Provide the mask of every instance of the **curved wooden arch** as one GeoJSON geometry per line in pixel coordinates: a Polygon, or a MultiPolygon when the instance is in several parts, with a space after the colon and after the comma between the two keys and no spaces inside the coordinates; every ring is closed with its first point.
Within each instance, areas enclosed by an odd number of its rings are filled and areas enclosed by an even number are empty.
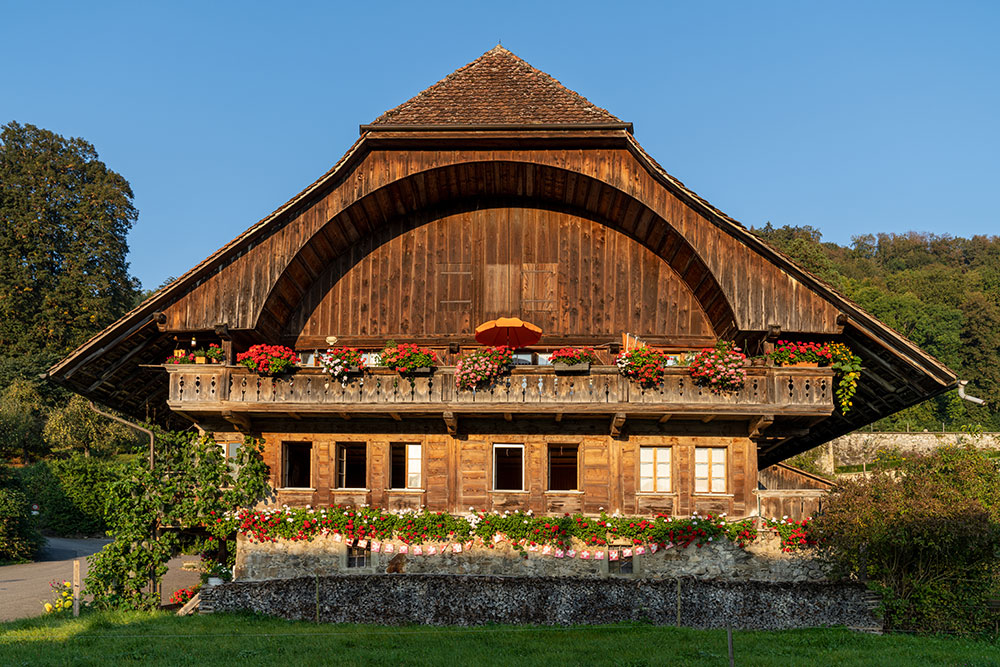
{"type": "Polygon", "coordinates": [[[665,220],[635,198],[597,179],[564,169],[527,162],[490,161],[460,163],[407,175],[361,198],[329,220],[311,238],[304,242],[274,282],[258,315],[255,328],[272,336],[278,337],[318,276],[310,266],[332,262],[353,245],[362,241],[396,220],[453,202],[478,198],[513,198],[531,206],[560,208],[581,213],[631,237],[665,261],[685,283],[705,312],[716,335],[722,338],[735,327],[734,312],[719,283],[691,245],[665,220]]]}

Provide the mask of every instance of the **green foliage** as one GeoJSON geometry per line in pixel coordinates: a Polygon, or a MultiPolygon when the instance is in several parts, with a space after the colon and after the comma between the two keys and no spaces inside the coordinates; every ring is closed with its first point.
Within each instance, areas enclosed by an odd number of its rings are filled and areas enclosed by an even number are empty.
{"type": "Polygon", "coordinates": [[[0,392],[0,456],[7,458],[20,457],[23,462],[42,455],[46,448],[42,433],[46,410],[44,400],[33,384],[24,380],[16,380],[0,392]]]}
{"type": "Polygon", "coordinates": [[[41,545],[41,537],[36,529],[29,502],[19,482],[6,467],[0,465],[0,563],[28,561],[41,545]]]}
{"type": "Polygon", "coordinates": [[[0,378],[0,388],[16,377],[40,373],[52,362],[122,315],[134,302],[138,283],[128,275],[127,235],[137,216],[128,182],[101,162],[94,147],[82,139],[64,137],[34,126],[10,122],[0,130],[0,264],[0,343],[6,356],[29,360],[27,367],[0,369],[13,374],[0,378]]]}
{"type": "Polygon", "coordinates": [[[624,542],[638,544],[648,543],[702,546],[714,540],[726,539],[743,546],[757,537],[752,520],[728,521],[725,517],[708,515],[685,518],[659,515],[654,518],[610,516],[603,512],[597,518],[578,515],[559,517],[535,516],[530,512],[477,513],[466,516],[457,516],[442,512],[400,510],[392,511],[371,507],[285,508],[243,511],[217,519],[218,530],[223,534],[239,531],[258,543],[282,539],[292,541],[310,540],[320,535],[339,534],[348,539],[397,539],[410,544],[462,541],[477,537],[487,545],[492,545],[496,536],[513,543],[516,548],[534,545],[568,547],[572,538],[587,546],[600,547],[624,542]]]}
{"type": "Polygon", "coordinates": [[[110,484],[107,517],[113,542],[91,557],[85,592],[94,596],[94,606],[103,609],[119,608],[150,609],[160,603],[152,582],[160,581],[167,568],[167,561],[183,549],[209,550],[211,558],[221,561],[231,557],[228,542],[231,536],[219,522],[219,518],[240,508],[253,505],[269,493],[267,465],[262,462],[260,441],[247,438],[234,462],[227,461],[220,446],[212,438],[184,433],[161,432],[157,434],[155,468],[151,471],[141,463],[134,463],[120,479],[110,484]]]}
{"type": "Polygon", "coordinates": [[[103,534],[108,528],[105,516],[111,485],[120,480],[125,473],[126,465],[114,461],[76,456],[69,459],[39,462],[20,469],[18,473],[31,502],[40,505],[39,527],[59,536],[92,535],[103,534]]]}
{"type": "Polygon", "coordinates": [[[970,381],[968,393],[986,399],[988,407],[979,407],[949,396],[940,397],[883,420],[875,426],[881,430],[941,430],[942,422],[953,431],[965,423],[981,423],[988,430],[1000,430],[1000,236],[959,238],[943,235],[910,233],[856,236],[851,247],[822,242],[820,232],[810,227],[774,227],[769,224],[754,232],[922,347],[970,381]]]}
{"type": "Polygon", "coordinates": [[[888,628],[928,632],[967,632],[991,629],[996,618],[989,618],[985,599],[1000,592],[1000,568],[996,559],[1000,549],[1000,471],[990,459],[971,447],[942,448],[932,456],[900,460],[898,473],[880,471],[865,479],[843,483],[831,496],[822,514],[813,521],[813,531],[843,574],[866,579],[883,595],[885,619],[888,628]]]}
{"type": "Polygon", "coordinates": [[[86,399],[78,395],[73,395],[66,404],[51,411],[43,429],[43,438],[53,452],[77,452],[89,457],[93,453],[100,456],[107,456],[118,453],[138,452],[146,443],[133,430],[124,425],[109,419],[91,410],[86,399]]]}

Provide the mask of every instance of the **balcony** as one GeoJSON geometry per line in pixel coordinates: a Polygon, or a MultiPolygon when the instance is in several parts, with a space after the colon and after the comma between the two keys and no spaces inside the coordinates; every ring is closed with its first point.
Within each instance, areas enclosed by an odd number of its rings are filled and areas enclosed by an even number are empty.
{"type": "Polygon", "coordinates": [[[208,365],[169,366],[169,408],[181,413],[258,414],[278,413],[306,416],[332,415],[353,416],[472,414],[602,414],[702,416],[749,416],[765,414],[812,417],[828,416],[834,411],[833,372],[830,368],[748,367],[745,385],[739,392],[716,394],[694,384],[685,367],[669,367],[659,388],[645,390],[620,375],[614,366],[594,366],[587,374],[559,375],[549,366],[518,366],[492,390],[472,392],[456,389],[454,367],[439,367],[432,375],[415,377],[413,384],[389,369],[370,369],[363,375],[351,376],[345,381],[330,378],[318,368],[305,367],[283,377],[262,377],[243,368],[208,365]]]}

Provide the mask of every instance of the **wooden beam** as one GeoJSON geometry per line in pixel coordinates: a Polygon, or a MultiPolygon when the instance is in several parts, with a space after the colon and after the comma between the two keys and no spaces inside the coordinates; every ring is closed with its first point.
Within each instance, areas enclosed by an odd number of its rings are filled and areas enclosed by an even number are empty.
{"type": "Polygon", "coordinates": [[[555,422],[557,423],[561,423],[564,415],[565,414],[561,412],[557,412],[555,415],[555,422]]]}
{"type": "Polygon", "coordinates": [[[397,412],[391,412],[389,413],[393,420],[400,422],[402,421],[402,416],[397,412]]]}
{"type": "Polygon", "coordinates": [[[340,412],[339,415],[342,419],[346,421],[351,419],[351,415],[348,413],[344,412],[340,412]]]}
{"type": "Polygon", "coordinates": [[[715,415],[706,415],[701,418],[702,423],[708,423],[715,419],[715,415]]]}
{"type": "Polygon", "coordinates": [[[513,414],[509,412],[508,412],[503,413],[503,414],[505,421],[510,422],[514,421],[513,420],[513,414]]]}
{"type": "Polygon", "coordinates": [[[749,423],[748,434],[749,438],[756,438],[766,429],[772,425],[774,421],[774,415],[769,414],[767,415],[762,415],[752,418],[749,423]]]}
{"type": "Polygon", "coordinates": [[[241,432],[245,434],[250,434],[252,430],[251,420],[247,414],[234,412],[230,410],[222,410],[222,416],[225,420],[233,425],[241,432]]]}
{"type": "Polygon", "coordinates": [[[663,415],[658,420],[660,424],[663,424],[669,421],[673,415],[671,413],[667,413],[663,415]]]}
{"type": "Polygon", "coordinates": [[[128,352],[108,367],[100,376],[96,381],[87,388],[87,394],[94,391],[99,385],[103,383],[109,378],[133,357],[144,349],[151,343],[159,340],[159,336],[151,336],[128,352]]]}
{"type": "Polygon", "coordinates": [[[442,416],[447,428],[449,435],[456,435],[457,433],[458,425],[456,416],[451,412],[444,412],[442,416]]]}
{"type": "Polygon", "coordinates": [[[301,421],[302,418],[300,414],[296,412],[291,412],[291,411],[287,413],[292,419],[299,421],[301,421]]]}
{"type": "Polygon", "coordinates": [[[612,436],[619,436],[625,424],[626,418],[626,413],[616,413],[611,422],[610,432],[612,436]]]}

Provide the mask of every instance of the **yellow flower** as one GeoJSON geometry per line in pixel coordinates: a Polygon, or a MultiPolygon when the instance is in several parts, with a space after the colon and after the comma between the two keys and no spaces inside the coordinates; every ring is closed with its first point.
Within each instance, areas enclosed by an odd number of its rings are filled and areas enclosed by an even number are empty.
{"type": "Polygon", "coordinates": [[[46,613],[50,613],[53,611],[53,607],[51,603],[46,603],[45,602],[44,607],[46,613]]]}

